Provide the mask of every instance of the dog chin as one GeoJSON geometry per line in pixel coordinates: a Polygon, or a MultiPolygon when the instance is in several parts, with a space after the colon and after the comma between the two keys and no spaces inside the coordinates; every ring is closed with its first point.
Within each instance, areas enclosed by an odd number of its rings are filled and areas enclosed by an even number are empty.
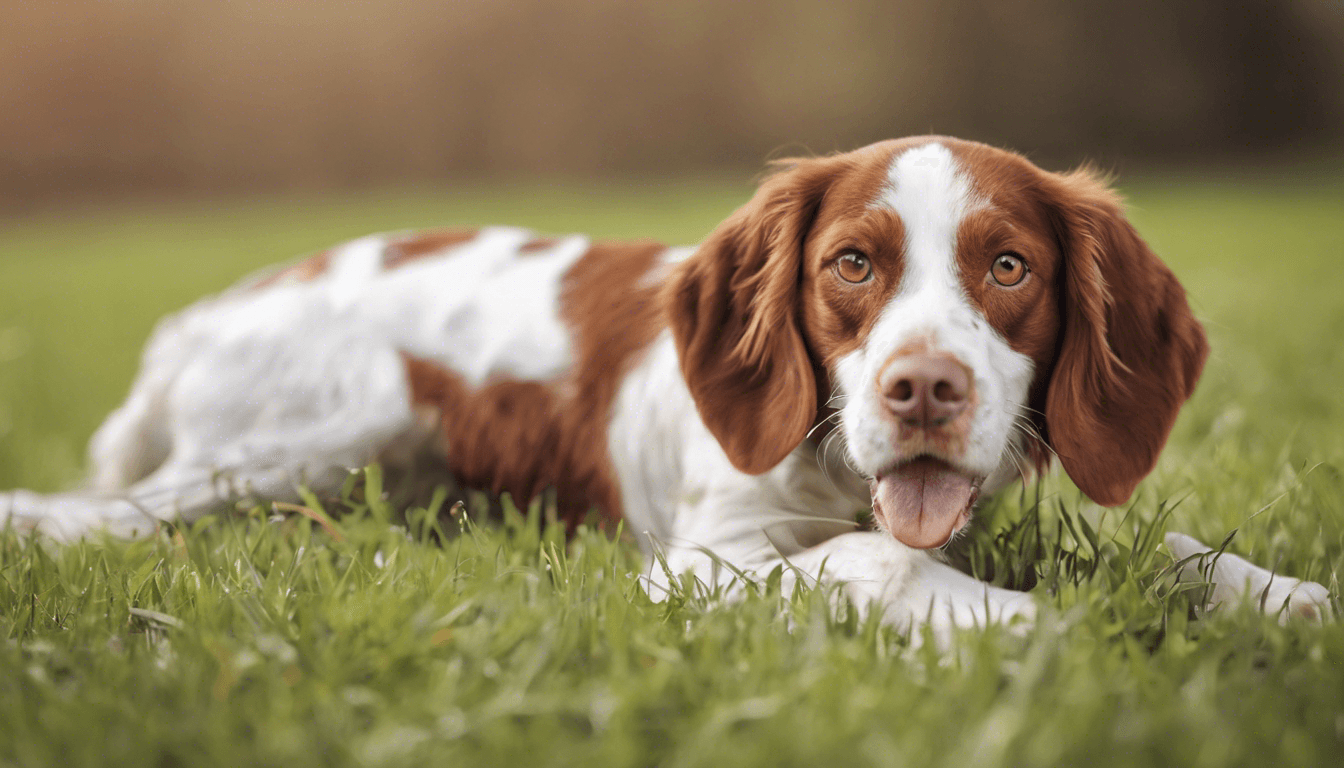
{"type": "Polygon", "coordinates": [[[942,547],[970,522],[974,505],[979,496],[985,476],[966,471],[943,459],[928,455],[920,455],[893,465],[876,474],[870,483],[874,513],[880,524],[898,540],[910,547],[924,549],[942,547]]]}

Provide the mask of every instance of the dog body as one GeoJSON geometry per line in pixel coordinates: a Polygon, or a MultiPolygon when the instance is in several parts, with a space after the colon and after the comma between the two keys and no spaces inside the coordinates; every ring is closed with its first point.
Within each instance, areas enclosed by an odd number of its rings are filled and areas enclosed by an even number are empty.
{"type": "Polygon", "coordinates": [[[103,424],[91,443],[93,473],[88,491],[43,496],[19,490],[0,497],[15,523],[67,539],[97,528],[133,535],[164,519],[195,517],[248,496],[290,499],[298,482],[320,493],[338,489],[348,468],[378,460],[394,469],[430,458],[463,485],[510,494],[520,503],[554,487],[561,516],[574,523],[591,509],[619,520],[668,566],[650,565],[651,590],[689,569],[705,581],[727,583],[735,568],[759,574],[786,563],[786,578],[823,578],[901,626],[928,617],[938,630],[1033,612],[1029,597],[982,584],[929,556],[967,524],[978,498],[1043,469],[1055,455],[1084,492],[1101,504],[1122,504],[1153,465],[1180,406],[1194,389],[1208,349],[1179,284],[1128,224],[1114,195],[1088,173],[1051,174],[1010,153],[944,137],[920,137],[876,144],[848,154],[791,162],[695,249],[535,236],[508,228],[363,238],[239,286],[165,320],[155,332],[127,402],[103,424]],[[857,531],[856,516],[871,507],[881,531],[857,531]]]}

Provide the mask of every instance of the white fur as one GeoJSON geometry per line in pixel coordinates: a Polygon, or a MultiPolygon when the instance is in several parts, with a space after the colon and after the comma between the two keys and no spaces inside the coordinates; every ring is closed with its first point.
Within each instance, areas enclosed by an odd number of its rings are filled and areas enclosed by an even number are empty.
{"type": "Polygon", "coordinates": [[[439,363],[476,386],[494,376],[528,380],[549,380],[561,374],[572,365],[573,356],[569,337],[557,313],[560,278],[590,247],[586,237],[567,237],[552,248],[518,257],[516,249],[532,237],[525,229],[494,228],[483,231],[474,241],[456,247],[451,258],[419,260],[385,273],[357,297],[363,321],[370,322],[391,344],[410,353],[439,363]]]}

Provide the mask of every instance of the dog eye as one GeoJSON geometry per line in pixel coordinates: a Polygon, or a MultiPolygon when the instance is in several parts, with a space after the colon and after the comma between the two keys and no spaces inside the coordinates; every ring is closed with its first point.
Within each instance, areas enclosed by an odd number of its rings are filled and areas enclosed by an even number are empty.
{"type": "Polygon", "coordinates": [[[872,266],[868,258],[862,254],[854,251],[848,251],[836,262],[835,269],[840,277],[847,282],[854,283],[863,283],[870,279],[872,274],[872,266]]]}
{"type": "Polygon", "coordinates": [[[991,269],[991,276],[995,282],[1004,287],[1014,286],[1022,282],[1028,272],[1025,262],[1018,255],[1011,253],[1003,253],[996,257],[991,269]]]}

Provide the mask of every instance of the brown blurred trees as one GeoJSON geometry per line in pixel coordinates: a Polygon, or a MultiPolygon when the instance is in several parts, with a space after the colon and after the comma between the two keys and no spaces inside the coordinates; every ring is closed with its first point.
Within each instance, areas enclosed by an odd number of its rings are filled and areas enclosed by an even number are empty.
{"type": "Polygon", "coordinates": [[[486,175],[675,173],[719,166],[754,167],[773,152],[829,151],[906,133],[946,132],[1003,144],[1052,160],[1237,154],[1338,142],[1344,122],[1344,5],[1326,0],[1280,2],[1012,0],[991,3],[860,0],[839,4],[810,0],[680,0],[671,4],[594,0],[317,1],[95,0],[69,3],[24,3],[5,9],[0,30],[0,195],[12,204],[67,192],[337,186],[486,175]]]}

